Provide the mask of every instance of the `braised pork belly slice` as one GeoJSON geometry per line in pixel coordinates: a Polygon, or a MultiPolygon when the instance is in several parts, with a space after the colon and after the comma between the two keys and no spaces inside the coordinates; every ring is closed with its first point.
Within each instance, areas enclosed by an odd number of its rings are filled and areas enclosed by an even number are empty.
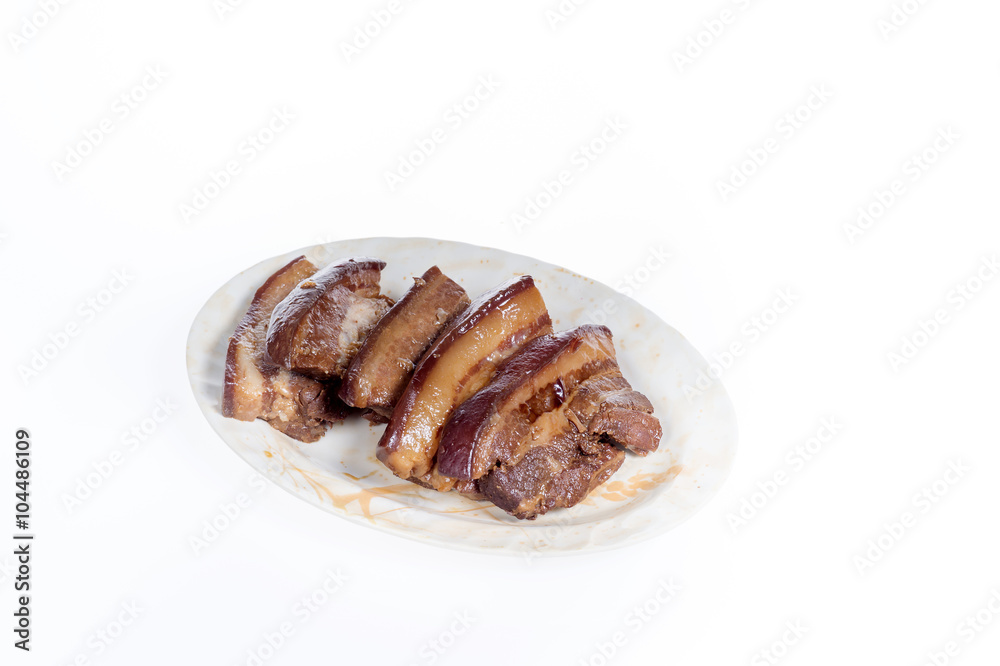
{"type": "Polygon", "coordinates": [[[272,275],[257,291],[249,307],[229,341],[226,363],[222,407],[224,416],[244,421],[252,421],[259,418],[291,437],[306,442],[316,441],[323,435],[330,423],[342,420],[346,415],[346,409],[323,383],[277,366],[267,360],[265,351],[267,330],[273,309],[301,282],[316,273],[316,267],[303,257],[298,257],[272,275]]]}
{"type": "Polygon", "coordinates": [[[443,430],[436,461],[439,473],[461,479],[479,479],[498,463],[517,463],[527,450],[533,425],[540,415],[558,408],[574,393],[581,382],[596,374],[616,369],[615,352],[610,331],[606,327],[588,325],[567,331],[534,339],[505,361],[488,384],[456,409],[443,430]]]}
{"type": "Polygon", "coordinates": [[[612,443],[642,455],[656,449],[661,432],[657,419],[651,415],[653,407],[643,395],[633,390],[620,372],[610,330],[602,326],[586,325],[568,331],[536,338],[504,362],[488,385],[457,408],[443,430],[436,460],[438,473],[460,479],[479,479],[497,464],[516,465],[533,446],[545,443],[564,429],[566,421],[587,437],[580,440],[585,452],[598,449],[597,443],[612,443]]]}
{"type": "Polygon", "coordinates": [[[500,463],[476,482],[478,490],[498,507],[520,519],[532,519],[554,508],[572,506],[581,501],[594,489],[609,479],[624,461],[625,449],[644,455],[657,448],[661,434],[660,423],[651,415],[652,406],[642,394],[633,390],[616,367],[580,382],[574,394],[559,407],[538,415],[514,456],[500,463]]]}
{"type": "Polygon", "coordinates": [[[520,519],[533,519],[555,508],[566,508],[574,506],[584,499],[596,488],[608,480],[622,465],[625,455],[623,451],[609,444],[598,444],[593,453],[585,453],[580,443],[589,437],[578,432],[569,422],[565,422],[563,429],[544,444],[530,449],[517,464],[498,466],[477,482],[477,487],[484,497],[501,509],[520,519]]]}
{"type": "Polygon", "coordinates": [[[433,473],[432,468],[442,428],[455,408],[487,384],[499,364],[534,338],[551,332],[551,321],[541,295],[529,275],[510,280],[478,298],[441,333],[421,359],[394,409],[377,449],[377,456],[394,474],[405,479],[418,479],[424,484],[443,491],[454,488],[455,479],[433,473]]]}
{"type": "Polygon", "coordinates": [[[387,420],[410,379],[417,364],[433,342],[449,323],[469,306],[470,300],[465,290],[434,266],[425,272],[396,304],[389,309],[367,336],[344,374],[339,396],[347,405],[370,410],[387,420]]]}
{"type": "Polygon", "coordinates": [[[303,280],[274,307],[267,332],[266,348],[269,359],[278,366],[322,381],[341,376],[369,332],[393,303],[390,299],[380,294],[380,274],[386,263],[373,258],[350,258],[331,264],[303,280]]]}

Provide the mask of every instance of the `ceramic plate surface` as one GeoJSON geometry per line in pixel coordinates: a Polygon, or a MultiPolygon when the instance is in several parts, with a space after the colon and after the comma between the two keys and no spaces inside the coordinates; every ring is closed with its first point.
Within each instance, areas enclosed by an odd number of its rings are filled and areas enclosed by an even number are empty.
{"type": "Polygon", "coordinates": [[[201,410],[223,441],[262,475],[303,500],[346,519],[404,537],[453,548],[530,556],[601,550],[627,545],[666,532],[694,514],[720,489],[734,459],[737,437],[736,418],[730,401],[719,381],[697,397],[685,396],[683,386],[696,386],[698,375],[708,364],[683,336],[649,310],[607,286],[554,265],[496,249],[424,238],[369,238],[328,243],[268,259],[240,273],[216,291],[196,316],[186,345],[189,380],[201,410]],[[611,328],[623,373],[637,390],[649,397],[665,431],[658,451],[642,458],[629,454],[619,472],[575,508],[555,510],[533,521],[519,521],[489,504],[470,500],[455,493],[437,493],[397,479],[373,455],[383,428],[358,417],[332,427],[321,441],[307,445],[286,437],[260,420],[250,423],[224,418],[220,410],[227,341],[258,288],[272,273],[302,253],[319,266],[345,257],[368,255],[388,262],[381,281],[383,292],[398,300],[416,277],[435,264],[474,297],[517,274],[532,274],[546,302],[556,331],[587,323],[605,323],[611,328]]]}

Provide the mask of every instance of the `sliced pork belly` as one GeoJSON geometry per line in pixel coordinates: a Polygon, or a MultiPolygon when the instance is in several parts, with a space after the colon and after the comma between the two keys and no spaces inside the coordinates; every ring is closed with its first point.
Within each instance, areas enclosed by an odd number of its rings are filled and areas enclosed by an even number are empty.
{"type": "Polygon", "coordinates": [[[501,366],[489,384],[458,407],[444,428],[437,456],[437,469],[442,474],[460,479],[479,479],[499,462],[516,463],[523,457],[531,443],[532,427],[540,415],[558,408],[574,393],[581,382],[596,374],[617,369],[611,333],[606,327],[589,325],[568,331],[536,338],[511,357],[501,366]]]}
{"type": "Polygon", "coordinates": [[[610,478],[622,465],[625,455],[623,451],[609,444],[599,444],[591,454],[583,452],[580,440],[588,437],[579,433],[567,422],[563,429],[543,445],[531,448],[518,464],[498,466],[476,483],[482,495],[501,509],[520,519],[533,519],[554,508],[571,507],[583,500],[592,491],[610,478]]]}
{"type": "Polygon", "coordinates": [[[386,263],[373,258],[351,258],[331,264],[301,282],[274,307],[267,332],[267,354],[272,362],[284,368],[321,380],[336,378],[342,375],[366,336],[392,304],[391,300],[380,294],[380,272],[386,263]]]}
{"type": "Polygon", "coordinates": [[[588,453],[600,450],[603,443],[613,443],[644,456],[656,448],[661,434],[659,422],[652,414],[653,407],[643,395],[633,390],[620,372],[610,330],[602,326],[586,325],[568,331],[536,338],[511,357],[499,368],[489,384],[458,407],[444,429],[437,455],[437,468],[440,474],[462,479],[480,479],[498,464],[515,465],[535,446],[543,445],[563,432],[568,424],[585,437],[578,440],[582,450],[588,453]]]}
{"type": "Polygon", "coordinates": [[[248,309],[229,341],[226,363],[222,407],[224,416],[246,421],[260,418],[291,437],[306,442],[317,441],[332,422],[343,420],[347,410],[322,383],[306,376],[278,367],[265,358],[267,328],[273,309],[302,281],[312,276],[317,268],[303,257],[298,257],[272,275],[257,291],[248,309]]]}
{"type": "Polygon", "coordinates": [[[650,414],[652,407],[643,395],[632,390],[616,368],[603,374],[595,375],[580,383],[572,396],[559,407],[539,415],[514,455],[499,464],[475,482],[481,494],[505,511],[521,519],[532,519],[554,508],[572,506],[581,501],[594,489],[609,479],[624,461],[623,447],[644,455],[657,447],[661,434],[659,421],[650,414]]]}
{"type": "Polygon", "coordinates": [[[419,362],[407,386],[395,407],[377,449],[377,456],[396,475],[441,490],[454,488],[455,479],[432,473],[432,469],[441,430],[454,409],[486,384],[499,364],[534,338],[551,332],[551,321],[541,295],[529,275],[510,280],[478,298],[442,332],[419,362]]]}
{"type": "Polygon", "coordinates": [[[387,420],[410,379],[417,364],[433,342],[452,319],[469,307],[470,300],[465,290],[434,266],[425,272],[396,304],[390,308],[368,335],[344,374],[339,396],[347,404],[357,408],[368,409],[387,420]]]}

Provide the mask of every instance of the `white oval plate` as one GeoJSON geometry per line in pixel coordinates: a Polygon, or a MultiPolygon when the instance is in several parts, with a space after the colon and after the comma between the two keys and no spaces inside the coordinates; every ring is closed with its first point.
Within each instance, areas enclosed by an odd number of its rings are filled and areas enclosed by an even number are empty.
{"type": "Polygon", "coordinates": [[[194,395],[206,418],[225,443],[261,474],[298,497],[346,519],[415,540],[453,548],[530,556],[602,550],[631,544],[665,532],[693,515],[720,489],[733,462],[738,434],[733,406],[719,381],[697,397],[685,397],[683,386],[694,386],[706,360],[674,329],[640,304],[600,283],[548,263],[496,249],[426,238],[370,238],[333,242],[268,259],[240,273],[214,293],[195,318],[187,342],[187,368],[194,395]],[[437,264],[445,274],[462,284],[473,298],[516,274],[532,274],[558,331],[586,323],[606,323],[612,329],[622,371],[635,388],[650,398],[665,431],[658,451],[642,458],[629,454],[620,470],[577,507],[556,510],[533,521],[519,521],[487,503],[470,500],[455,493],[438,493],[398,479],[376,460],[374,450],[384,426],[373,426],[358,416],[332,427],[320,441],[306,445],[283,435],[260,420],[250,423],[224,418],[221,413],[222,384],[227,342],[258,287],[276,270],[302,253],[320,266],[344,257],[366,255],[387,261],[382,277],[383,292],[396,299],[431,265],[437,264]]]}

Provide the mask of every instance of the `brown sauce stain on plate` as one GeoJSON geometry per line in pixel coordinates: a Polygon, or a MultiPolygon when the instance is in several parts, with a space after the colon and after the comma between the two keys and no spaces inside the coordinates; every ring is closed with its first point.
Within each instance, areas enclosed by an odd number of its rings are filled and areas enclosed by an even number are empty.
{"type": "Polygon", "coordinates": [[[411,494],[417,487],[409,483],[403,483],[380,487],[361,489],[356,492],[341,495],[333,492],[321,481],[316,479],[309,473],[293,464],[279,451],[282,459],[284,468],[281,473],[292,471],[296,472],[317,495],[321,502],[327,499],[335,507],[343,511],[353,502],[357,502],[362,513],[365,517],[374,523],[374,515],[371,510],[371,501],[377,497],[411,494]]]}
{"type": "Polygon", "coordinates": [[[371,521],[374,517],[371,510],[371,503],[374,498],[400,494],[412,488],[412,484],[406,483],[360,490],[356,492],[342,495],[335,494],[320,482],[312,478],[301,470],[296,470],[301,474],[303,479],[309,484],[321,499],[325,496],[338,509],[345,510],[348,505],[357,501],[363,515],[371,521]]]}
{"type": "Polygon", "coordinates": [[[683,469],[683,465],[674,465],[667,470],[658,474],[648,473],[639,473],[624,481],[616,480],[602,486],[598,490],[602,498],[615,502],[619,502],[627,499],[636,497],[639,493],[651,490],[662,484],[672,481],[683,469]]]}

